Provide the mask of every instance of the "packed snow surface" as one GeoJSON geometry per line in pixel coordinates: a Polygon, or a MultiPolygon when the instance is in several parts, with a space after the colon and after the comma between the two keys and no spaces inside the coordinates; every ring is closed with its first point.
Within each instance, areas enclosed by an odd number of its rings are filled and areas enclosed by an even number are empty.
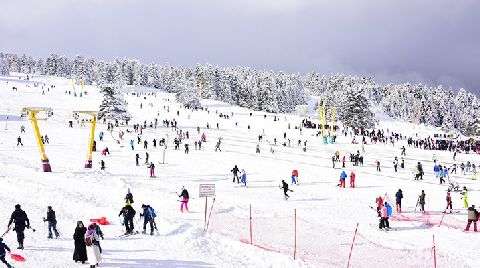
{"type": "MultiPolygon", "coordinates": [[[[466,224],[467,216],[458,192],[452,193],[454,213],[445,215],[444,224],[438,227],[445,208],[446,185],[440,185],[433,172],[433,153],[444,165],[469,161],[480,165],[478,154],[458,154],[455,162],[451,152],[423,150],[407,147],[405,159],[406,167],[394,173],[392,159],[400,154],[400,146],[407,146],[406,140],[385,144],[366,144],[364,154],[360,145],[351,143],[352,137],[337,131],[338,138],[336,144],[324,144],[313,129],[297,130],[302,118],[294,115],[268,114],[252,111],[211,100],[201,100],[202,105],[209,111],[194,111],[183,108],[176,102],[173,94],[161,92],[149,96],[150,89],[138,88],[131,90],[144,95],[125,94],[129,110],[133,117],[128,126],[116,127],[111,133],[100,119],[96,129],[97,150],[93,155],[93,169],[85,169],[91,125],[80,126],[73,118],[73,110],[97,111],[102,98],[97,87],[85,86],[83,97],[74,97],[70,80],[41,76],[30,77],[30,82],[11,75],[0,79],[0,127],[1,233],[5,229],[15,204],[21,204],[36,231],[26,230],[25,251],[18,250],[14,231],[7,233],[3,240],[17,253],[25,257],[27,261],[22,263],[6,258],[17,267],[86,267],[73,262],[73,234],[78,219],[88,223],[91,218],[107,217],[111,224],[102,227],[106,239],[101,241],[104,259],[98,267],[346,267],[353,237],[358,222],[358,230],[350,261],[350,267],[433,267],[433,239],[434,235],[437,267],[478,267],[480,242],[478,234],[462,231],[466,224]],[[143,220],[139,220],[140,204],[149,204],[156,209],[159,235],[138,235],[119,237],[124,231],[118,216],[128,188],[133,192],[136,212],[136,230],[141,231],[143,220]],[[53,172],[44,174],[31,122],[27,118],[19,116],[23,107],[48,107],[53,109],[53,116],[39,122],[41,134],[48,135],[50,142],[45,147],[53,172]],[[403,214],[395,214],[390,220],[391,231],[378,231],[378,217],[370,207],[375,205],[375,197],[388,195],[392,200],[400,187],[403,191],[403,214]],[[47,230],[42,220],[49,204],[56,212],[61,238],[47,240],[47,230]],[[215,184],[217,197],[208,199],[209,230],[205,233],[205,198],[199,198],[199,184],[215,184]],[[189,132],[190,138],[183,141],[179,150],[174,150],[173,141],[176,131],[163,125],[162,120],[178,121],[178,129],[189,132]],[[342,188],[336,187],[341,170],[356,172],[356,188],[342,188]],[[141,143],[137,145],[137,133],[125,131],[135,123],[153,122],[158,118],[158,128],[144,128],[141,143]],[[247,188],[232,182],[231,170],[235,164],[247,173],[247,188]],[[180,213],[178,195],[183,185],[190,192],[189,213],[180,213]],[[415,209],[417,198],[423,188],[427,196],[426,215],[415,209]],[[364,167],[354,167],[347,157],[358,150],[364,155],[364,167]],[[420,160],[426,173],[423,181],[413,181],[414,165],[420,160]],[[156,178],[150,178],[145,162],[145,150],[150,153],[150,161],[156,164],[156,178]],[[346,169],[339,163],[333,169],[331,158],[337,151],[347,156],[346,169]],[[163,165],[163,147],[152,148],[152,139],[164,139],[168,142],[163,165]],[[290,184],[289,200],[285,200],[280,186],[282,179],[290,184]],[[291,185],[290,173],[295,169],[299,171],[299,185],[291,185]],[[200,150],[195,150],[194,141],[198,141],[204,132],[207,139],[200,150]],[[250,245],[250,204],[252,211],[253,245],[250,245]],[[291,142],[290,146],[282,146],[284,131],[291,142]],[[126,132],[123,141],[117,144],[119,130],[126,132]],[[381,161],[382,171],[377,173],[374,160],[381,161]],[[215,152],[215,143],[221,137],[221,151],[215,152]],[[295,226],[294,213],[296,213],[296,257],[294,261],[295,226]],[[140,166],[135,165],[135,153],[142,157],[140,166]],[[103,158],[107,169],[101,172],[99,162],[103,158]],[[110,155],[102,156],[101,149],[109,147],[110,155]],[[184,143],[191,145],[189,154],[184,153],[184,143]],[[98,134],[102,130],[105,134],[104,141],[99,141],[98,134]],[[18,136],[22,137],[23,146],[16,146],[18,136]],[[135,150],[130,149],[129,140],[135,140],[135,150]],[[143,148],[143,139],[148,140],[148,151],[143,148]],[[26,126],[26,133],[19,133],[22,125],[26,126]],[[74,120],[73,128],[68,127],[69,120],[74,120]],[[258,143],[262,152],[254,153],[258,143]],[[228,115],[229,119],[219,117],[220,113],[228,115]],[[301,149],[307,139],[307,151],[301,149]],[[264,134],[262,143],[257,137],[264,134]]],[[[380,117],[380,128],[413,137],[428,137],[439,130],[380,117]]],[[[480,205],[479,182],[471,180],[471,174],[463,175],[458,171],[450,176],[469,189],[469,203],[480,205]]]]}

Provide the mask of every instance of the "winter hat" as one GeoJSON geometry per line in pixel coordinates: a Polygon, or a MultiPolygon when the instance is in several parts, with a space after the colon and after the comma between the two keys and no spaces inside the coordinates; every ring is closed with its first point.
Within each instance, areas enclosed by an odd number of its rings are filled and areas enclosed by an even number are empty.
{"type": "Polygon", "coordinates": [[[15,209],[20,209],[21,208],[20,204],[16,204],[15,207],[15,209]]]}

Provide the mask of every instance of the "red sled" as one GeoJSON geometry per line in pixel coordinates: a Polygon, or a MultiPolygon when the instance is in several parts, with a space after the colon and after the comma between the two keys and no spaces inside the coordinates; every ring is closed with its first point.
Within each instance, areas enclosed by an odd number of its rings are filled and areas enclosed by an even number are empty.
{"type": "Polygon", "coordinates": [[[98,219],[90,219],[90,222],[99,223],[97,224],[104,225],[109,225],[109,223],[106,218],[107,217],[102,217],[98,219]]]}
{"type": "Polygon", "coordinates": [[[18,254],[10,254],[11,258],[16,261],[21,262],[25,262],[26,260],[25,258],[18,254]]]}

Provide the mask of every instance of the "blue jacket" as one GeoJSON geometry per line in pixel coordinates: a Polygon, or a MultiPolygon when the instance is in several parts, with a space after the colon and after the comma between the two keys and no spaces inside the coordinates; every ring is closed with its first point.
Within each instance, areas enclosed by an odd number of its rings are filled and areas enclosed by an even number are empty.
{"type": "Polygon", "coordinates": [[[438,172],[439,170],[439,169],[438,165],[435,165],[433,170],[435,171],[433,172],[438,172]]]}
{"type": "Polygon", "coordinates": [[[345,179],[347,178],[347,173],[346,175],[345,171],[342,171],[341,176],[340,174],[340,178],[344,180],[345,179]]]}

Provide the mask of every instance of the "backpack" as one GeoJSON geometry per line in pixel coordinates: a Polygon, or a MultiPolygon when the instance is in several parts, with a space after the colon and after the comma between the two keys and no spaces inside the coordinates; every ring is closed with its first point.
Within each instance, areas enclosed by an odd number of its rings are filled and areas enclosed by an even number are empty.
{"type": "Polygon", "coordinates": [[[92,246],[93,244],[93,240],[91,236],[87,236],[85,240],[86,245],[88,246],[92,246]]]}
{"type": "Polygon", "coordinates": [[[156,217],[156,215],[155,211],[151,206],[148,211],[151,217],[154,218],[156,217]]]}

